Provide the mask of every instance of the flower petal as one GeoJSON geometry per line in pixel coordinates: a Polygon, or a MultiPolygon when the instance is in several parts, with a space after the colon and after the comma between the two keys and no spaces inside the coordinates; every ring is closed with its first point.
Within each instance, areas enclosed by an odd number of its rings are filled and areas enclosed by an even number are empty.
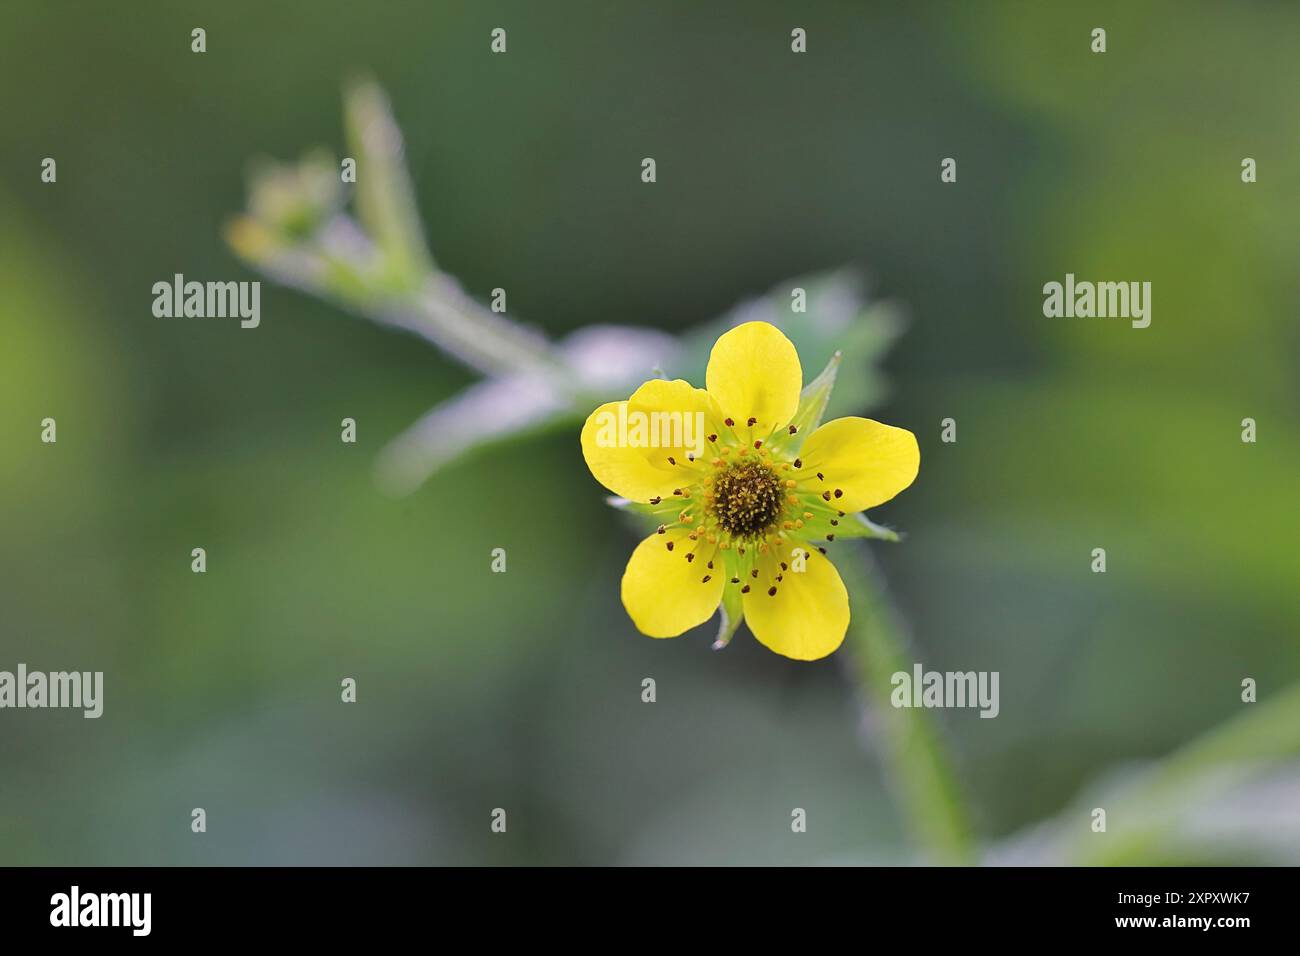
{"type": "Polygon", "coordinates": [[[757,419],[754,435],[766,435],[788,424],[797,410],[802,384],[802,372],[796,348],[781,331],[769,323],[754,321],[739,325],[722,335],[712,349],[706,373],[707,390],[717,401],[723,413],[733,418],[739,426],[751,417],[757,419]]]}
{"type": "Polygon", "coordinates": [[[829,502],[843,512],[853,512],[873,507],[889,500],[912,483],[919,472],[919,450],[915,436],[908,430],[857,417],[845,417],[825,423],[810,436],[801,451],[804,473],[824,476],[811,482],[815,489],[832,492],[829,502]]]}
{"type": "Polygon", "coordinates": [[[719,606],[726,581],[725,571],[706,567],[717,547],[688,539],[686,530],[678,529],[664,534],[652,534],[641,542],[630,557],[622,579],[621,594],[625,608],[639,630],[648,636],[660,638],[676,636],[708,620],[719,606]],[[688,562],[686,554],[696,553],[695,559],[688,562]]]}
{"type": "Polygon", "coordinates": [[[743,596],[745,619],[757,640],[776,653],[797,660],[814,660],[827,656],[839,647],[846,633],[850,615],[847,591],[831,561],[815,548],[800,542],[789,542],[778,552],[774,550],[759,561],[760,575],[751,591],[743,596]],[[796,570],[800,565],[793,553],[797,548],[804,552],[804,571],[796,570]],[[776,586],[776,594],[768,594],[771,586],[776,586]],[[783,560],[788,566],[785,571],[779,565],[783,560]]]}
{"type": "Polygon", "coordinates": [[[652,498],[670,496],[676,488],[690,487],[703,476],[690,462],[690,456],[701,457],[707,450],[707,436],[716,428],[719,417],[716,404],[705,390],[694,388],[684,381],[650,380],[637,389],[628,401],[603,404],[592,413],[582,429],[581,442],[585,461],[594,477],[610,490],[632,501],[645,502],[652,498]]]}

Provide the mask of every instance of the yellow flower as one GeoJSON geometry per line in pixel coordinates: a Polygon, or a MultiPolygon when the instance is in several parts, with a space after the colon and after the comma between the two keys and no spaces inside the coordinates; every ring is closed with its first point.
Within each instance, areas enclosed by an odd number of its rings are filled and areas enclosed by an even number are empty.
{"type": "Polygon", "coordinates": [[[758,640],[776,653],[799,660],[815,660],[833,652],[843,640],[851,616],[845,587],[820,542],[833,542],[838,531],[862,526],[855,513],[887,501],[911,484],[919,470],[919,448],[912,432],[854,416],[829,421],[805,437],[797,423],[803,374],[794,345],[772,324],[751,321],[731,329],[714,343],[703,390],[681,380],[646,381],[627,401],[604,404],[590,415],[580,435],[585,460],[594,477],[605,487],[655,515],[661,525],[633,551],[622,580],[622,601],[638,630],[652,637],[674,637],[710,619],[721,604],[733,630],[742,615],[758,640]]]}

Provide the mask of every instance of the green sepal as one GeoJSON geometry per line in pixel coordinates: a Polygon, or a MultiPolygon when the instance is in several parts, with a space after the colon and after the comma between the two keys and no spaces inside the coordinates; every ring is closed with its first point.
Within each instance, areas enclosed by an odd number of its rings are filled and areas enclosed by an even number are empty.
{"type": "Polygon", "coordinates": [[[848,515],[833,529],[836,539],[845,538],[858,538],[884,540],[898,543],[902,538],[898,532],[873,522],[862,512],[848,515]]]}
{"type": "Polygon", "coordinates": [[[836,351],[831,357],[823,371],[802,390],[798,406],[791,424],[796,427],[798,434],[805,437],[815,431],[822,421],[834,387],[839,366],[842,360],[842,352],[836,351]]]}
{"type": "Polygon", "coordinates": [[[712,646],[715,651],[725,648],[730,642],[743,618],[743,607],[740,586],[728,584],[724,589],[722,602],[719,609],[719,628],[717,636],[712,646]]]}

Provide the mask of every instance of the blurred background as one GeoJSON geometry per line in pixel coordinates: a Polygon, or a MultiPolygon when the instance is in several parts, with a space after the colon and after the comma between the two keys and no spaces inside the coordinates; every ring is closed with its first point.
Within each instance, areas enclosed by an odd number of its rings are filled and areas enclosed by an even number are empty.
{"type": "MultiPolygon", "coordinates": [[[[909,323],[883,365],[891,388],[871,413],[919,435],[923,467],[916,485],[872,516],[909,533],[905,544],[874,546],[925,668],[1001,672],[999,719],[953,710],[940,717],[990,860],[1075,861],[1041,827],[1087,840],[1092,795],[1283,692],[1300,677],[1296,476],[1300,466],[1299,6],[1277,3],[983,4],[474,2],[140,3],[115,10],[59,1],[6,3],[0,25],[0,666],[105,671],[105,716],[92,722],[76,711],[0,711],[0,864],[638,864],[907,862],[917,858],[840,658],[800,666],[760,648],[743,628],[726,651],[711,652],[712,624],[671,642],[640,637],[619,605],[618,580],[636,539],[582,464],[576,428],[506,444],[454,465],[405,499],[380,494],[371,474],[379,450],[423,413],[475,379],[432,347],[265,280],[261,324],[153,318],[151,285],[178,272],[199,280],[261,280],[230,253],[220,230],[244,205],[249,160],[344,148],[340,92],[349,76],[372,74],[391,96],[432,254],[479,299],[504,286],[512,313],[557,337],[596,322],[686,331],[795,275],[855,265],[909,323]],[[1041,285],[1069,272],[1082,279],[1151,281],[1153,324],[1043,318],[1041,285]],[[508,29],[508,55],[489,55],[489,30],[508,29]],[[38,442],[44,417],[58,419],[58,445],[38,442]],[[939,161],[958,158],[958,182],[940,184],[939,161]],[[658,183],[640,183],[641,157],[657,158],[658,183]],[[341,418],[357,419],[357,445],[339,442],[341,418]],[[190,550],[207,548],[208,573],[190,573],[190,550]],[[808,833],[791,834],[791,807],[807,809],[808,833]],[[509,811],[508,834],[489,832],[494,807],[509,811]],[[807,30],[808,54],[790,53],[791,28],[807,30]],[[1108,53],[1089,52],[1093,27],[1107,28],[1108,53]],[[357,679],[357,704],[340,703],[341,678],[357,679]],[[1090,573],[1092,548],[1107,548],[1108,573],[1090,573]],[[190,833],[192,807],[206,808],[208,833],[190,833]],[[1240,161],[1257,159],[1259,183],[1241,183],[1240,161]],[[957,420],[958,443],[939,442],[942,418],[957,420]],[[190,29],[207,29],[207,53],[190,52],[190,29]],[[1244,677],[1258,681],[1259,704],[1241,703],[1244,677]],[[1239,440],[1245,416],[1259,422],[1256,445],[1239,440]],[[39,181],[45,156],[57,159],[57,184],[39,181]],[[495,547],[508,550],[508,573],[490,573],[495,547]],[[656,679],[658,703],[641,703],[642,678],[656,679]]],[[[1145,847],[1141,862],[1300,861],[1300,777],[1293,754],[1210,799],[1182,790],[1159,813],[1195,822],[1145,847]]]]}

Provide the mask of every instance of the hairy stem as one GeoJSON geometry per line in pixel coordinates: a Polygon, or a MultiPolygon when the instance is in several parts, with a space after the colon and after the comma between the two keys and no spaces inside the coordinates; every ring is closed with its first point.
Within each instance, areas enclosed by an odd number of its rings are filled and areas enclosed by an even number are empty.
{"type": "Polygon", "coordinates": [[[890,704],[891,675],[897,671],[911,672],[912,662],[904,621],[890,599],[881,574],[867,546],[859,547],[861,563],[846,561],[838,565],[852,600],[852,618],[847,637],[850,652],[848,665],[864,709],[864,723],[873,730],[873,740],[879,747],[901,811],[917,844],[932,862],[954,865],[973,864],[976,856],[974,834],[949,752],[933,716],[922,708],[895,708],[890,704]]]}

